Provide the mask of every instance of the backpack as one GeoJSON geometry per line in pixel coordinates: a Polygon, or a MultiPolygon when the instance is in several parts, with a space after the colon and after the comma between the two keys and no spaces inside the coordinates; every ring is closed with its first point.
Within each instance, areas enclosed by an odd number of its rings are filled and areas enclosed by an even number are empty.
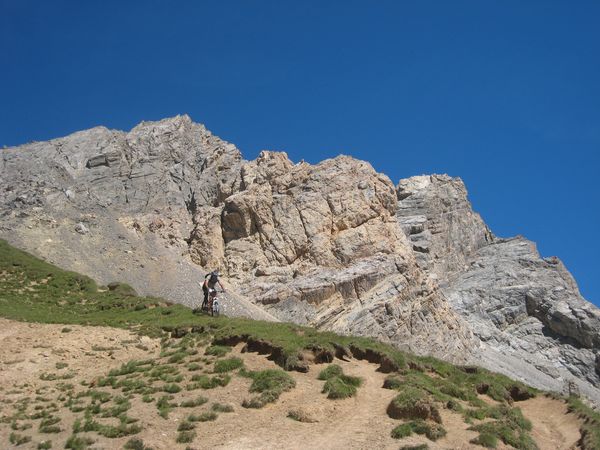
{"type": "Polygon", "coordinates": [[[208,283],[210,286],[214,286],[217,283],[218,279],[218,275],[214,272],[213,271],[210,275],[210,277],[208,283]]]}

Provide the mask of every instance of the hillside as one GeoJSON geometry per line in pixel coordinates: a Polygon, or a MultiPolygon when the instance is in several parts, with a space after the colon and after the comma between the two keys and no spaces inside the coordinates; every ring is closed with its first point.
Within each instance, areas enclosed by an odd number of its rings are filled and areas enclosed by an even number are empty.
{"type": "Polygon", "coordinates": [[[433,358],[408,354],[372,340],[320,332],[295,325],[206,316],[156,298],[138,297],[126,284],[98,288],[92,279],[45,263],[0,241],[0,312],[2,329],[0,355],[2,375],[0,440],[9,448],[86,448],[90,446],[137,448],[308,448],[480,448],[484,445],[500,448],[600,448],[600,417],[574,397],[567,400],[546,395],[521,383],[473,366],[458,367],[433,358]]]}
{"type": "Polygon", "coordinates": [[[557,257],[541,258],[533,243],[521,237],[506,239],[496,237],[470,205],[463,181],[444,175],[417,176],[394,183],[386,176],[377,172],[367,163],[344,155],[315,164],[291,162],[285,153],[263,151],[255,161],[245,161],[240,151],[185,115],[156,122],[143,122],[127,133],[99,127],[62,138],[2,150],[0,177],[0,236],[12,244],[67,269],[83,273],[105,285],[117,279],[128,283],[141,294],[158,296],[188,306],[198,305],[199,282],[207,271],[220,267],[233,300],[227,315],[288,322],[343,334],[372,337],[403,350],[462,364],[479,364],[541,388],[565,393],[574,388],[600,406],[600,310],[581,297],[575,281],[557,257]]]}

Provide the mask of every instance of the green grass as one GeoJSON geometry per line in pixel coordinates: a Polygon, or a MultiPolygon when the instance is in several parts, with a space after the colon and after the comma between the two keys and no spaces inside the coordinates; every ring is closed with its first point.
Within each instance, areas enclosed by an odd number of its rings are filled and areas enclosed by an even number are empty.
{"type": "Polygon", "coordinates": [[[51,440],[48,440],[38,443],[37,448],[39,450],[47,450],[52,448],[52,442],[51,440]]]}
{"type": "Polygon", "coordinates": [[[60,417],[50,416],[45,418],[41,421],[38,429],[40,433],[59,433],[63,430],[57,425],[61,421],[60,417]]]}
{"type": "Polygon", "coordinates": [[[434,422],[416,421],[412,423],[412,428],[415,433],[420,434],[424,434],[429,440],[435,441],[446,435],[446,431],[441,424],[436,423],[434,422]]]}
{"type": "Polygon", "coordinates": [[[194,375],[191,379],[192,383],[188,384],[185,388],[189,391],[201,388],[202,389],[212,389],[218,387],[224,387],[230,382],[231,378],[228,374],[223,374],[210,377],[207,375],[194,375]]]}
{"type": "Polygon", "coordinates": [[[205,355],[209,355],[218,357],[222,357],[224,356],[231,351],[231,347],[227,346],[216,345],[212,345],[212,346],[207,347],[205,351],[205,355]]]}
{"type": "Polygon", "coordinates": [[[391,431],[391,436],[396,439],[401,439],[409,436],[414,433],[424,435],[429,439],[435,441],[446,435],[446,431],[440,424],[432,422],[427,422],[420,420],[400,424],[391,431]]]}
{"type": "Polygon", "coordinates": [[[89,417],[85,421],[77,431],[91,432],[95,432],[102,436],[113,439],[115,438],[119,438],[139,433],[143,429],[138,423],[130,423],[136,419],[131,419],[126,416],[122,415],[119,418],[119,425],[115,426],[101,423],[89,417]]]}
{"type": "Polygon", "coordinates": [[[336,364],[332,364],[320,372],[318,379],[323,380],[327,380],[323,388],[322,392],[328,394],[327,399],[342,399],[352,397],[356,395],[357,389],[362,383],[362,378],[350,376],[344,374],[342,368],[336,364]]]}
{"type": "Polygon", "coordinates": [[[173,396],[169,395],[164,395],[158,400],[156,404],[159,414],[162,418],[167,419],[171,410],[179,405],[176,403],[172,403],[173,396]]]}
{"type": "Polygon", "coordinates": [[[439,412],[433,400],[429,394],[421,389],[405,384],[399,394],[388,404],[387,412],[390,417],[397,419],[420,419],[424,420],[431,419],[439,423],[441,419],[439,412]]]}
{"type": "Polygon", "coordinates": [[[498,439],[497,435],[483,432],[479,434],[479,436],[471,440],[470,442],[477,445],[488,448],[496,448],[498,443],[498,439]]]}
{"type": "Polygon", "coordinates": [[[192,430],[195,428],[195,424],[193,422],[187,421],[182,421],[178,426],[177,431],[187,431],[192,430]]]}
{"type": "Polygon", "coordinates": [[[128,375],[136,373],[144,373],[150,370],[155,363],[153,360],[131,360],[124,364],[118,369],[113,369],[108,373],[108,377],[116,377],[128,375]]]}
{"type": "Polygon", "coordinates": [[[190,363],[186,366],[189,371],[196,371],[201,369],[202,367],[200,364],[192,362],[193,363],[190,363]]]}
{"type": "Polygon", "coordinates": [[[112,396],[110,393],[103,391],[92,389],[87,391],[81,392],[77,396],[78,398],[85,397],[90,397],[93,402],[105,403],[111,400],[112,396]]]}
{"type": "Polygon", "coordinates": [[[182,388],[178,384],[172,383],[171,383],[163,386],[161,389],[164,392],[170,393],[172,394],[180,392],[182,388]]]}
{"type": "Polygon", "coordinates": [[[232,371],[243,367],[243,362],[240,358],[234,357],[235,358],[224,359],[216,361],[214,365],[214,373],[222,373],[232,371]]]}
{"type": "Polygon", "coordinates": [[[123,449],[128,450],[153,450],[149,447],[146,447],[142,439],[137,438],[133,438],[129,440],[124,444],[123,449]]]}
{"type": "Polygon", "coordinates": [[[201,406],[207,402],[209,402],[208,401],[207,397],[199,396],[194,399],[190,399],[182,401],[180,404],[181,407],[187,407],[185,408],[201,406]]]}
{"type": "Polygon", "coordinates": [[[412,425],[409,421],[408,423],[404,423],[397,426],[393,429],[391,433],[391,437],[395,439],[401,439],[410,436],[413,432],[412,425]]]}
{"type": "Polygon", "coordinates": [[[585,404],[584,404],[580,398],[571,395],[567,400],[569,411],[576,414],[582,419],[583,423],[581,427],[582,437],[581,442],[583,449],[600,449],[600,413],[593,410],[585,404]]]}
{"type": "Polygon", "coordinates": [[[234,410],[233,406],[228,404],[215,403],[211,406],[211,410],[218,413],[220,412],[225,413],[229,413],[234,411],[234,410]]]}
{"type": "Polygon", "coordinates": [[[9,439],[10,443],[16,446],[18,446],[22,445],[31,441],[31,437],[30,436],[22,435],[19,434],[14,432],[11,432],[9,439]]]}
{"type": "Polygon", "coordinates": [[[68,372],[70,373],[63,374],[47,373],[43,373],[39,376],[40,380],[47,381],[65,380],[73,378],[76,375],[72,372],[68,372]]]}
{"type": "Polygon", "coordinates": [[[484,413],[476,416],[470,411],[469,411],[474,418],[481,420],[489,418],[494,420],[474,425],[468,429],[479,432],[479,436],[472,441],[483,446],[488,446],[500,440],[506,444],[521,450],[534,450],[538,448],[528,432],[533,428],[531,422],[525,418],[519,408],[512,408],[506,405],[499,405],[480,409],[484,413]]]}
{"type": "MultiPolygon", "coordinates": [[[[222,317],[217,320],[206,315],[196,315],[183,305],[173,305],[159,298],[137,296],[127,285],[113,285],[110,291],[99,290],[93,280],[77,273],[65,271],[14,248],[0,239],[0,317],[31,322],[64,324],[63,332],[70,332],[69,325],[105,325],[133,330],[139,334],[164,338],[163,353],[159,359],[148,361],[130,361],[98,381],[97,386],[123,390],[123,394],[142,394],[146,400],[163,385],[174,392],[179,383],[188,390],[213,388],[228,385],[234,358],[222,360],[231,350],[231,346],[240,342],[255,343],[271,352],[272,359],[283,368],[303,370],[302,352],[312,351],[333,356],[338,348],[359,359],[377,360],[389,371],[396,372],[386,380],[384,387],[399,391],[391,410],[406,409],[408,420],[425,419],[409,412],[416,406],[424,406],[433,420],[437,408],[445,407],[463,415],[466,421],[476,422],[481,416],[493,424],[479,430],[481,440],[495,435],[498,440],[514,442],[522,448],[528,448],[529,433],[525,422],[507,405],[513,401],[536,395],[537,391],[521,383],[480,368],[454,366],[434,358],[413,356],[372,339],[338,335],[292,324],[255,321],[246,319],[222,317]],[[225,372],[216,376],[200,375],[188,379],[187,371],[200,369],[199,359],[208,365],[214,361],[214,372],[225,372]],[[477,397],[482,393],[504,405],[504,409],[490,408],[477,397]],[[206,357],[187,358],[197,353],[198,346],[213,343],[205,351],[206,357]],[[179,368],[186,369],[186,375],[181,374],[179,368]],[[169,339],[171,335],[184,338],[169,339]]],[[[280,378],[272,387],[257,388],[266,382],[258,372],[246,372],[240,365],[241,371],[252,375],[251,391],[259,395],[245,402],[247,407],[259,407],[278,398],[281,393],[293,387],[293,379],[280,378]]],[[[586,448],[600,448],[599,416],[576,399],[569,399],[570,408],[583,418],[582,433],[586,448]]],[[[326,370],[333,373],[323,375],[329,390],[346,395],[356,383],[331,364],[326,370]]],[[[68,405],[74,411],[96,414],[114,414],[123,410],[124,404],[100,407],[102,397],[98,397],[89,405],[76,404],[71,398],[68,405]]],[[[178,405],[165,395],[156,402],[160,415],[168,418],[168,412],[178,405]]],[[[70,378],[74,373],[43,373],[43,380],[54,381],[70,378]]],[[[34,414],[46,419],[46,409],[40,407],[34,414]]]]}
{"type": "Polygon", "coordinates": [[[275,402],[281,394],[294,388],[296,384],[293,378],[287,373],[282,370],[276,369],[270,369],[261,371],[244,371],[243,374],[253,380],[249,390],[252,393],[257,393],[261,394],[245,401],[241,405],[246,408],[261,408],[268,403],[275,402]]]}
{"type": "Polygon", "coordinates": [[[204,412],[198,415],[194,414],[190,414],[187,419],[190,422],[205,422],[217,420],[218,414],[212,411],[209,412],[204,412]]]}
{"type": "Polygon", "coordinates": [[[94,439],[84,436],[71,435],[67,440],[65,444],[65,449],[82,450],[86,449],[96,441],[92,440],[94,439]]]}
{"type": "MultiPolygon", "coordinates": [[[[388,415],[396,419],[429,420],[441,423],[439,409],[442,405],[462,415],[467,423],[491,419],[486,423],[473,425],[470,429],[480,432],[477,442],[488,443],[495,439],[519,449],[531,449],[536,448],[530,435],[531,425],[518,408],[513,408],[508,404],[515,399],[520,400],[536,395],[537,391],[520,383],[479,368],[466,368],[458,367],[430,358],[421,358],[415,370],[389,376],[384,383],[384,387],[397,390],[399,394],[388,406],[388,415]],[[478,394],[485,394],[500,403],[495,406],[490,406],[478,398],[478,394]],[[462,403],[471,405],[465,408],[462,403]]],[[[405,431],[406,427],[399,426],[398,433],[405,431]]]]}
{"type": "Polygon", "coordinates": [[[341,367],[339,365],[335,364],[331,364],[326,368],[321,371],[318,376],[319,381],[320,380],[328,380],[333,377],[343,375],[343,371],[341,367]]]}
{"type": "MultiPolygon", "coordinates": [[[[341,336],[328,332],[319,332],[313,329],[292,324],[267,322],[238,318],[220,318],[216,320],[209,316],[193,314],[190,308],[180,305],[172,305],[161,299],[135,296],[127,289],[118,288],[107,291],[99,291],[95,282],[88,277],[73,272],[65,271],[14,248],[0,239],[0,270],[8,274],[0,280],[0,316],[12,319],[34,322],[87,325],[102,325],[133,329],[139,333],[151,336],[163,336],[165,332],[190,329],[205,329],[217,342],[238,336],[253,340],[269,342],[277,351],[278,357],[277,362],[283,367],[291,368],[298,362],[300,353],[304,350],[318,348],[334,353],[336,345],[364,352],[369,351],[383,355],[398,366],[405,366],[406,357],[404,353],[371,339],[341,336]],[[30,294],[23,296],[22,287],[36,281],[30,294]]],[[[214,345],[206,348],[206,354],[221,357],[231,351],[230,346],[214,345]]]]}

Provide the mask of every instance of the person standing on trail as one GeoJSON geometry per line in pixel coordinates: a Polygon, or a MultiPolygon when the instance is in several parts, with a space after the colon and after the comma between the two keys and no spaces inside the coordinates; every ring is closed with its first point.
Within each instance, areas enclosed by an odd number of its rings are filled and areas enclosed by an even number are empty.
{"type": "Polygon", "coordinates": [[[218,270],[215,270],[205,275],[204,280],[202,287],[204,295],[204,299],[202,305],[202,310],[208,307],[209,290],[215,289],[217,283],[219,284],[223,292],[225,292],[225,289],[219,279],[220,274],[218,270]]]}

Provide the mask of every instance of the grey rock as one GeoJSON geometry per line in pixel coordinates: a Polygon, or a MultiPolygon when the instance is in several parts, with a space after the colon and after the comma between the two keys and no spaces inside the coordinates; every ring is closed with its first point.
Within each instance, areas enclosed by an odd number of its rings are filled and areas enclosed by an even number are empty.
{"type": "Polygon", "coordinates": [[[84,235],[88,233],[89,233],[89,229],[82,223],[80,222],[76,224],[74,228],[77,233],[84,235]]]}
{"type": "Polygon", "coordinates": [[[600,348],[600,310],[582,298],[573,278],[557,257],[541,258],[533,243],[521,237],[510,239],[500,239],[492,235],[479,216],[472,211],[463,182],[446,176],[432,175],[402,180],[398,186],[398,219],[411,241],[421,267],[438,281],[441,289],[455,311],[469,323],[471,329],[480,342],[472,357],[474,363],[482,362],[489,368],[523,380],[540,388],[561,391],[565,380],[573,380],[584,394],[600,404],[600,383],[594,355],[600,348]]]}
{"type": "Polygon", "coordinates": [[[540,258],[533,244],[522,238],[498,239],[470,206],[463,181],[444,175],[428,175],[401,180],[396,188],[387,177],[374,171],[369,164],[343,155],[317,164],[293,163],[285,153],[264,151],[255,161],[244,161],[239,151],[184,115],[155,122],[143,122],[127,133],[98,127],[55,140],[1,150],[0,181],[0,237],[63,267],[90,275],[102,284],[121,279],[141,294],[157,295],[193,307],[201,301],[200,283],[207,271],[220,268],[228,289],[221,302],[225,314],[268,320],[291,321],[341,333],[371,336],[421,354],[432,354],[453,361],[480,364],[542,388],[560,391],[571,381],[582,394],[600,403],[599,310],[582,298],[572,277],[557,258],[540,258]],[[82,238],[72,231],[94,230],[82,238]]]}
{"type": "Polygon", "coordinates": [[[398,204],[396,216],[411,243],[421,267],[437,278],[444,280],[454,273],[462,271],[468,266],[470,257],[480,248],[492,242],[494,237],[479,215],[473,211],[467,197],[466,189],[462,180],[444,175],[424,175],[401,180],[397,187],[398,204]]]}

